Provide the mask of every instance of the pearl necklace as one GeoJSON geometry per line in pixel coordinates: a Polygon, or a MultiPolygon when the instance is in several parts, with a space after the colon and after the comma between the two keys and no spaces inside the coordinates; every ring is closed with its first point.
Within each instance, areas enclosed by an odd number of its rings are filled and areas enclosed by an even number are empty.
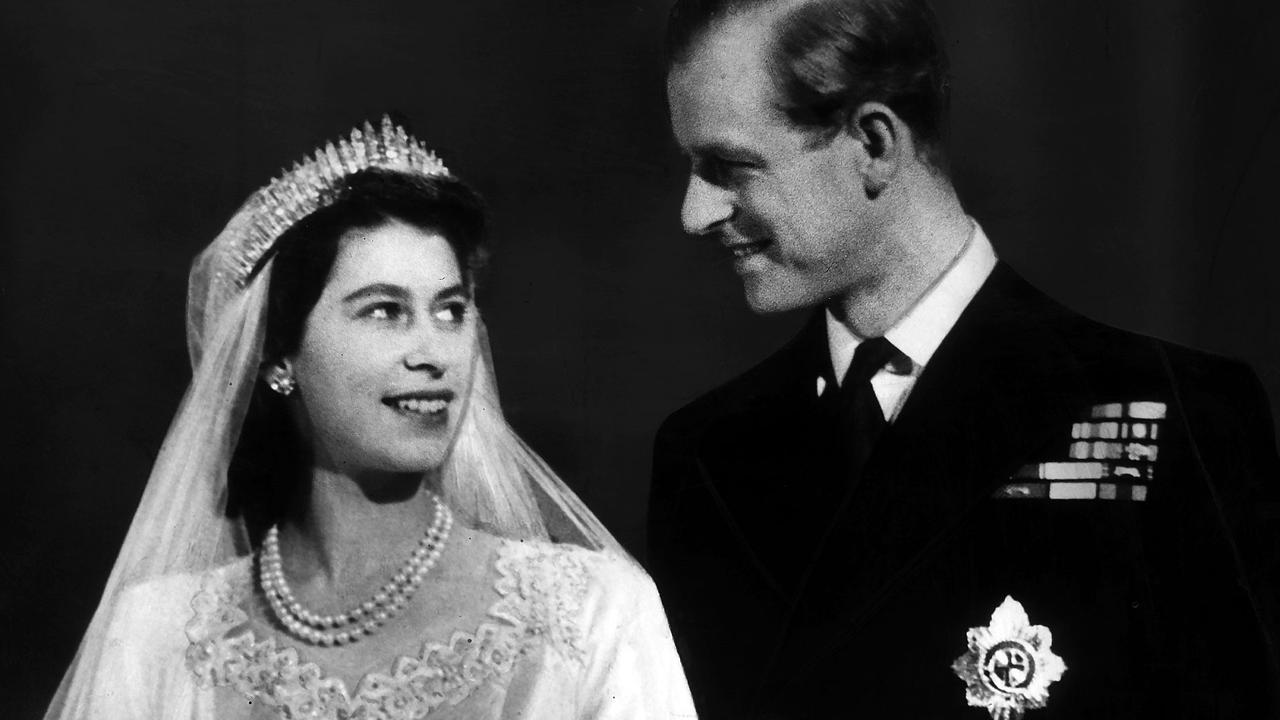
{"type": "Polygon", "coordinates": [[[452,512],[432,493],[435,510],[434,521],[408,559],[394,577],[369,599],[349,610],[335,615],[319,615],[302,606],[296,599],[283,574],[278,535],[278,526],[272,525],[264,539],[259,560],[259,579],[268,603],[279,622],[292,634],[314,645],[332,646],[353,643],[374,633],[404,607],[437,561],[450,532],[453,520],[452,512]]]}

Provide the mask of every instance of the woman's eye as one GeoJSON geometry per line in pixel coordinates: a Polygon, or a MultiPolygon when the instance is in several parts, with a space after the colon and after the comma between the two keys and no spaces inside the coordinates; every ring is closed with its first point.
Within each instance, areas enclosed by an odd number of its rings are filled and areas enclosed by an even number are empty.
{"type": "Polygon", "coordinates": [[[362,316],[372,320],[381,321],[397,321],[403,318],[405,314],[403,308],[397,304],[393,303],[379,303],[365,309],[362,313],[362,316]]]}
{"type": "Polygon", "coordinates": [[[468,304],[461,302],[452,302],[442,306],[434,313],[434,317],[441,322],[453,326],[460,326],[465,321],[468,308],[468,304]]]}

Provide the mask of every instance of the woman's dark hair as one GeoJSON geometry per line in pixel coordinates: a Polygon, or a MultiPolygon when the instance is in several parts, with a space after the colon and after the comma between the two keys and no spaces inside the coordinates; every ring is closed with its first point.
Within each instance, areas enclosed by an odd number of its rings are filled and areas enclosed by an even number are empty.
{"type": "MultiPolygon", "coordinates": [[[[795,127],[813,133],[816,139],[827,142],[848,125],[854,111],[864,102],[881,102],[891,108],[910,128],[924,160],[945,171],[944,143],[949,100],[949,67],[935,15],[925,0],[811,0],[799,3],[780,14],[773,28],[770,64],[781,110],[795,127]]],[[[732,15],[776,4],[776,0],[678,0],[671,10],[666,37],[667,67],[686,61],[708,32],[732,15]]]]}
{"type": "MultiPolygon", "coordinates": [[[[338,188],[338,201],[305,217],[280,236],[255,272],[271,259],[272,265],[263,353],[264,366],[298,351],[308,316],[325,288],[339,251],[341,238],[352,229],[373,229],[397,221],[439,234],[449,243],[464,274],[464,281],[472,288],[488,257],[485,241],[485,212],[479,195],[468,185],[451,176],[425,177],[372,168],[349,176],[338,188]]],[[[228,473],[228,514],[243,516],[254,544],[279,517],[293,492],[306,486],[309,450],[297,435],[286,400],[257,381],[228,473]]]]}

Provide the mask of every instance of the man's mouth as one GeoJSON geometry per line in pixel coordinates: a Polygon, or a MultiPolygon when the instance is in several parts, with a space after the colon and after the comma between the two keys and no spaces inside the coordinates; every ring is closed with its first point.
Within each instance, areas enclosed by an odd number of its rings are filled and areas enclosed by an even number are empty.
{"type": "Polygon", "coordinates": [[[763,252],[772,243],[768,240],[762,240],[751,242],[740,242],[725,246],[731,252],[735,259],[745,258],[763,252]]]}

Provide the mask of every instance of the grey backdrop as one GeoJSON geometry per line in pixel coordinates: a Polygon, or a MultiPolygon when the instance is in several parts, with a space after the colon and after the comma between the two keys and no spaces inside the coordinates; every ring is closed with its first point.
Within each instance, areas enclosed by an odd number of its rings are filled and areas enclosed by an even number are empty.
{"type": "MultiPolygon", "coordinates": [[[[641,547],[651,435],[667,412],[764,356],[796,327],[800,317],[752,317],[727,262],[716,250],[681,236],[677,215],[685,168],[667,135],[659,43],[666,1],[547,0],[540,2],[176,2],[172,0],[51,0],[0,10],[4,152],[0,221],[0,506],[5,514],[0,545],[0,680],[11,717],[38,716],[86,624],[188,374],[182,327],[186,265],[248,193],[313,145],[389,108],[404,113],[460,174],[477,184],[492,204],[497,254],[485,299],[506,406],[516,425],[630,546],[641,547]]],[[[1276,235],[1280,29],[1276,3],[1241,0],[950,0],[939,4],[955,64],[954,161],[959,191],[1004,258],[1052,295],[1107,322],[1253,361],[1275,398],[1280,397],[1280,327],[1276,235]]]]}

